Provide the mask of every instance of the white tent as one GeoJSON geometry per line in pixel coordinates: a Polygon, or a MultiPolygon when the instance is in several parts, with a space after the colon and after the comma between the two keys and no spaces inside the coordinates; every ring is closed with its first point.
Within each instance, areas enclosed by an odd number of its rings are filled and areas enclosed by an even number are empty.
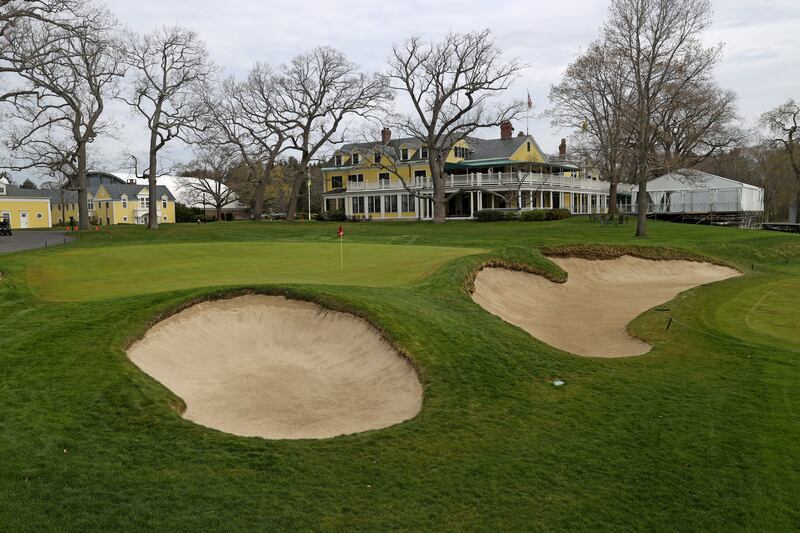
{"type": "MultiPolygon", "coordinates": [[[[762,188],[740,182],[727,178],[695,170],[686,169],[664,175],[647,183],[648,205],[648,212],[663,213],[711,213],[764,212],[764,192],[762,188]]],[[[632,190],[632,205],[637,206],[637,189],[632,190]]]]}

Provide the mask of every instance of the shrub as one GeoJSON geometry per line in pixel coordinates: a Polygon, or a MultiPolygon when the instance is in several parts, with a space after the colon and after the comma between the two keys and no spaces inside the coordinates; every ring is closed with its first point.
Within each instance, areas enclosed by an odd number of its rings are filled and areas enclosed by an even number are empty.
{"type": "Polygon", "coordinates": [[[550,209],[548,210],[532,210],[521,213],[519,219],[523,221],[541,221],[560,220],[571,217],[568,209],[550,209]]]}
{"type": "Polygon", "coordinates": [[[514,210],[491,209],[477,210],[474,214],[475,219],[480,222],[491,222],[517,220],[518,218],[518,213],[514,210]]]}
{"type": "Polygon", "coordinates": [[[346,215],[344,210],[331,210],[321,213],[317,218],[317,220],[324,221],[346,221],[346,215]]]}
{"type": "Polygon", "coordinates": [[[542,221],[546,220],[546,215],[545,211],[539,210],[531,210],[529,211],[525,211],[520,214],[520,220],[529,222],[536,221],[542,221]]]}

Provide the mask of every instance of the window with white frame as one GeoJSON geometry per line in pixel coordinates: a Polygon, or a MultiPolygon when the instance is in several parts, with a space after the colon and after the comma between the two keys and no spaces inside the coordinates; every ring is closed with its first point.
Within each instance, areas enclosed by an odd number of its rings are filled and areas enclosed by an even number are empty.
{"type": "Polygon", "coordinates": [[[403,161],[405,161],[409,159],[409,152],[408,148],[405,148],[405,147],[401,149],[401,155],[400,159],[403,161]]]}
{"type": "Polygon", "coordinates": [[[376,151],[373,156],[374,158],[373,160],[375,164],[380,164],[382,155],[381,153],[376,151]]]}
{"type": "Polygon", "coordinates": [[[401,207],[403,212],[415,212],[414,200],[414,196],[407,194],[402,195],[401,207]]]}
{"type": "Polygon", "coordinates": [[[368,209],[369,213],[381,213],[381,196],[369,196],[367,204],[368,204],[368,209]]]}
{"type": "Polygon", "coordinates": [[[354,165],[358,165],[360,162],[360,154],[356,153],[353,153],[351,157],[351,164],[354,165]]]}
{"type": "Polygon", "coordinates": [[[365,205],[364,202],[364,197],[352,197],[351,202],[352,200],[352,212],[355,214],[363,214],[365,205]]]}
{"type": "Polygon", "coordinates": [[[167,199],[163,198],[162,201],[162,208],[165,209],[167,208],[167,199]]]}
{"type": "Polygon", "coordinates": [[[342,155],[340,154],[336,154],[334,157],[334,162],[335,166],[342,166],[342,155]]]}
{"type": "Polygon", "coordinates": [[[94,210],[94,203],[92,200],[88,200],[87,204],[88,204],[87,206],[89,210],[94,210]]]}
{"type": "Polygon", "coordinates": [[[128,208],[128,201],[127,197],[122,197],[121,202],[123,210],[128,208]]]}
{"type": "Polygon", "coordinates": [[[428,159],[429,157],[429,155],[428,148],[423,146],[420,150],[420,158],[423,159],[428,159]]]}
{"type": "Polygon", "coordinates": [[[384,198],[384,206],[385,212],[390,213],[396,213],[398,210],[398,206],[397,195],[385,195],[384,198]]]}
{"type": "Polygon", "coordinates": [[[353,183],[363,183],[364,179],[364,178],[363,174],[352,174],[348,176],[348,182],[353,183]]]}
{"type": "Polygon", "coordinates": [[[123,216],[123,222],[128,222],[128,218],[127,216],[123,216]]]}
{"type": "Polygon", "coordinates": [[[141,209],[148,209],[149,207],[149,197],[139,197],[140,210],[141,209]]]}
{"type": "Polygon", "coordinates": [[[378,175],[380,185],[386,187],[384,186],[388,186],[390,179],[390,173],[388,172],[383,172],[378,175]]]}

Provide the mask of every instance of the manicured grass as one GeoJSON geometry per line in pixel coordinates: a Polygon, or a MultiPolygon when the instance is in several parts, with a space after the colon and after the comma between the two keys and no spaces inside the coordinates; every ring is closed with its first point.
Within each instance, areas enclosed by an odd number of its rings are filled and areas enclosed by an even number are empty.
{"type": "Polygon", "coordinates": [[[126,296],[200,287],[273,283],[289,284],[304,283],[372,286],[398,286],[420,280],[446,262],[465,255],[479,253],[484,250],[467,248],[344,243],[213,242],[148,245],[126,245],[101,248],[66,248],[42,258],[27,268],[28,283],[38,297],[49,301],[73,301],[126,296]]]}
{"type": "MultiPolygon", "coordinates": [[[[800,332],[799,328],[800,237],[793,235],[653,222],[648,241],[632,240],[633,227],[604,227],[577,219],[542,223],[354,224],[344,228],[352,245],[400,244],[385,254],[389,263],[418,245],[447,247],[448,254],[385,287],[371,271],[336,285],[299,277],[253,279],[246,276],[251,258],[236,258],[228,283],[264,291],[284,290],[361,314],[380,326],[420,366],[425,395],[422,412],[411,421],[383,430],[319,441],[269,441],[234,437],[185,422],[173,409],[178,399],[130,363],[123,350],[158,315],[218,289],[178,286],[217,258],[200,254],[169,265],[153,287],[134,278],[137,267],[127,266],[133,292],[102,300],[115,288],[99,283],[86,302],[49,302],[36,297],[47,286],[57,295],[67,280],[40,279],[35,293],[28,284],[28,274],[51,265],[60,254],[76,254],[72,267],[88,278],[105,275],[102,257],[127,256],[130,246],[163,258],[154,249],[238,249],[243,257],[281,244],[302,243],[318,250],[335,244],[336,224],[215,224],[166,227],[154,233],[128,226],[91,234],[65,248],[0,256],[0,509],[0,523],[8,530],[617,530],[793,530],[800,521],[800,332]],[[463,290],[472,272],[483,261],[504,261],[559,275],[537,248],[576,243],[673,247],[740,267],[745,276],[694,289],[636,319],[631,328],[656,347],[646,356],[617,360],[584,359],[555,350],[477,307],[463,290]],[[453,247],[493,250],[475,256],[453,247]],[[560,389],[549,384],[555,376],[567,381],[560,389]]],[[[577,327],[591,318],[578,310],[569,319],[577,327]]]]}

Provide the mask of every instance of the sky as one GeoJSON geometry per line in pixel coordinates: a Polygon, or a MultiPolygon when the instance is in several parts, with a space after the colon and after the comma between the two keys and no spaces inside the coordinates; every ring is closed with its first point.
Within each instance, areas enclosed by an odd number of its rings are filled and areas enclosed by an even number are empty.
{"type": "MultiPolygon", "coordinates": [[[[529,90],[538,112],[548,109],[547,93],[579,50],[596,38],[607,11],[607,0],[528,1],[444,0],[406,0],[400,3],[359,0],[296,0],[286,1],[264,0],[106,0],[106,4],[129,29],[144,33],[160,25],[180,25],[195,29],[206,43],[213,60],[226,75],[242,76],[256,60],[278,65],[295,55],[319,45],[335,46],[368,73],[384,69],[392,45],[416,34],[430,40],[439,40],[448,32],[490,29],[506,58],[518,58],[529,65],[505,97],[525,101],[529,90]]],[[[738,110],[746,126],[751,126],[762,112],[792,97],[800,100],[800,0],[714,0],[714,23],[703,39],[709,45],[724,43],[723,58],[715,73],[720,86],[738,93],[738,110]]],[[[113,139],[99,140],[93,148],[109,170],[125,170],[124,152],[138,153],[141,161],[146,153],[147,135],[140,116],[134,116],[122,103],[114,103],[109,110],[118,125],[113,139]]],[[[571,133],[553,128],[545,118],[532,117],[529,129],[545,152],[555,153],[560,139],[571,133]]],[[[164,159],[176,163],[186,162],[192,155],[186,147],[174,143],[164,154],[164,159]]],[[[526,130],[524,119],[514,124],[518,130],[526,130]]]]}

